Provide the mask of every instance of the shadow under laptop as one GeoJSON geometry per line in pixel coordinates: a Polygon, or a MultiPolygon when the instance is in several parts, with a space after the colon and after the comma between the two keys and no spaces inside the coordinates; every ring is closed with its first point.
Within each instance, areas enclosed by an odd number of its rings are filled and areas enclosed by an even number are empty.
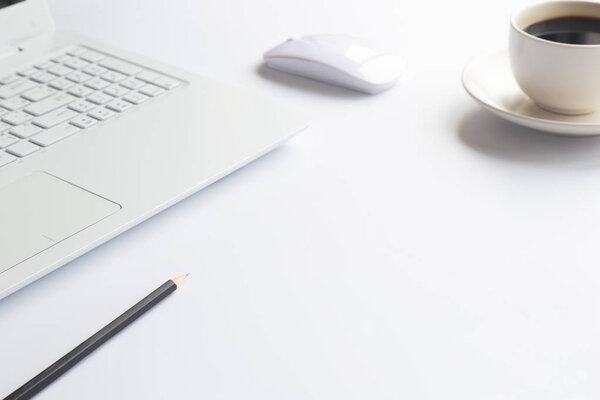
{"type": "Polygon", "coordinates": [[[564,167],[600,167],[600,137],[578,137],[556,136],[519,126],[498,117],[485,110],[477,109],[465,115],[459,122],[457,129],[459,140],[473,150],[497,158],[529,164],[550,165],[564,167]]]}
{"type": "Polygon", "coordinates": [[[296,90],[312,93],[323,96],[341,99],[367,99],[372,97],[371,95],[340,87],[331,84],[320,82],[307,78],[279,71],[268,67],[266,64],[262,63],[256,67],[256,71],[259,76],[274,83],[296,90]]]}

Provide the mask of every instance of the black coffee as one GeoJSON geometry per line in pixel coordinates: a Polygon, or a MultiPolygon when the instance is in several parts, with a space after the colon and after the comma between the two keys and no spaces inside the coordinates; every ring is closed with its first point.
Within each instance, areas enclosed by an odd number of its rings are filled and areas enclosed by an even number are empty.
{"type": "Polygon", "coordinates": [[[583,45],[596,45],[600,44],[600,19],[585,17],[562,17],[560,18],[552,19],[539,22],[533,24],[524,29],[527,33],[546,40],[568,44],[583,45]]]}

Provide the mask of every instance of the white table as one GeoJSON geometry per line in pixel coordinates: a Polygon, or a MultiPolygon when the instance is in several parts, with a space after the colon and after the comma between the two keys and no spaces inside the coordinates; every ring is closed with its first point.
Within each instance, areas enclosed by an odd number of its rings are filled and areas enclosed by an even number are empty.
{"type": "Polygon", "coordinates": [[[547,136],[506,123],[480,110],[461,89],[460,72],[472,55],[506,46],[509,12],[522,1],[264,0],[203,0],[155,1],[51,0],[58,28],[75,30],[206,75],[267,94],[311,113],[313,126],[284,147],[0,302],[0,395],[6,395],[170,277],[188,271],[193,273],[180,291],[76,367],[40,395],[40,399],[430,399],[492,400],[509,399],[597,399],[600,344],[600,139],[568,139],[547,136]],[[262,52],[293,34],[345,32],[402,48],[409,66],[405,82],[387,93],[370,97],[260,68],[262,52]]]}

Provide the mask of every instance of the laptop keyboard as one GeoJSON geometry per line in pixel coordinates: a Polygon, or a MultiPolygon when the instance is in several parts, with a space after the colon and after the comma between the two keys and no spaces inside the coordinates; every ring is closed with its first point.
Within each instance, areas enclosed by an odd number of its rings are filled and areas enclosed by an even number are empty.
{"type": "Polygon", "coordinates": [[[43,148],[52,146],[67,138],[144,104],[149,101],[183,85],[183,81],[106,54],[82,47],[71,47],[56,54],[46,61],[24,68],[0,78],[0,168],[35,153],[43,148]]]}

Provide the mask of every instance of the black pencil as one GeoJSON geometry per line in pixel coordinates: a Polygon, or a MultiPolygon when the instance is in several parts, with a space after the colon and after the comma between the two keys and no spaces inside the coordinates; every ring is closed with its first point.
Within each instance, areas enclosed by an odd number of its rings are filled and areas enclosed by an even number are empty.
{"type": "Polygon", "coordinates": [[[42,390],[112,337],[118,333],[173,292],[175,291],[187,275],[185,275],[169,280],[110,323],[32,379],[9,395],[3,400],[23,400],[31,398],[42,390]]]}

